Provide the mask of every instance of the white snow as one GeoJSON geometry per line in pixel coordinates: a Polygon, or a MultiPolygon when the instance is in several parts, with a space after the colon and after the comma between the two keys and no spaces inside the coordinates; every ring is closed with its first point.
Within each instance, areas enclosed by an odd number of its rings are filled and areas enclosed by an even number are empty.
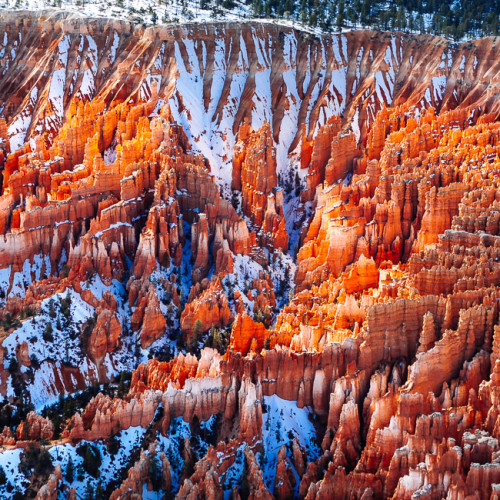
{"type": "Polygon", "coordinates": [[[0,307],[4,306],[10,284],[11,270],[11,266],[6,268],[0,269],[0,290],[2,293],[0,297],[0,307]]]}
{"type": "Polygon", "coordinates": [[[311,48],[310,46],[308,47],[307,58],[306,71],[303,83],[303,93],[306,93],[308,89],[311,78],[310,66],[311,54],[311,48]]]}
{"type": "Polygon", "coordinates": [[[80,492],[84,493],[89,482],[95,487],[100,482],[105,487],[110,481],[115,479],[123,467],[127,466],[132,451],[140,445],[146,430],[144,428],[137,426],[120,431],[117,436],[120,443],[116,455],[111,455],[106,446],[102,441],[92,442],[100,451],[102,462],[100,468],[100,477],[96,479],[89,475],[81,466],[83,463],[83,458],[77,453],[77,448],[87,443],[87,441],[81,441],[76,448],[69,443],[52,446],[49,451],[53,459],[53,464],[60,464],[63,472],[63,481],[71,487],[80,492]],[[65,478],[65,474],[70,457],[73,463],[75,471],[73,481],[69,484],[65,478]],[[83,476],[83,480],[78,480],[78,469],[80,469],[83,476]]]}
{"type": "Polygon", "coordinates": [[[58,46],[59,55],[58,58],[60,64],[65,67],[67,66],[68,51],[70,47],[70,37],[66,34],[59,43],[58,46]]]}
{"type": "MultiPolygon", "coordinates": [[[[68,53],[70,46],[70,39],[69,35],[65,35],[58,44],[58,69],[54,70],[51,76],[48,99],[54,113],[47,116],[43,119],[44,128],[50,130],[57,129],[62,124],[64,116],[64,99],[66,80],[66,70],[68,58],[68,53]]],[[[38,126],[36,130],[40,130],[38,126]]]]}
{"type": "Polygon", "coordinates": [[[224,500],[229,500],[232,488],[241,484],[242,475],[244,470],[244,451],[246,447],[246,443],[243,443],[237,448],[234,461],[231,465],[226,471],[224,478],[223,488],[224,490],[224,500]]]}
{"type": "Polygon", "coordinates": [[[288,101],[288,107],[285,109],[280,128],[279,141],[276,152],[277,162],[277,173],[285,171],[289,166],[290,162],[288,156],[288,152],[296,133],[301,100],[298,93],[296,82],[296,64],[297,42],[296,38],[294,34],[285,34],[283,54],[286,67],[282,77],[286,87],[286,97],[288,101]]]}
{"type": "Polygon", "coordinates": [[[433,90],[433,97],[436,104],[441,102],[443,97],[444,92],[446,87],[447,80],[445,74],[440,76],[432,77],[431,81],[431,85],[433,90]]]}
{"type": "Polygon", "coordinates": [[[28,344],[30,357],[37,359],[40,364],[38,368],[33,368],[33,381],[27,388],[31,396],[31,400],[36,408],[40,408],[58,399],[59,393],[56,386],[56,375],[61,379],[58,373],[63,362],[68,362],[81,367],[86,374],[95,369],[93,365],[84,370],[81,361],[81,356],[78,339],[81,326],[94,312],[94,308],[82,300],[79,294],[70,288],[66,292],[53,295],[54,312],[55,316],[51,317],[49,312],[51,299],[42,300],[40,315],[24,321],[22,325],[11,333],[3,342],[6,360],[15,359],[17,346],[24,342],[28,344]],[[64,299],[67,295],[71,298],[70,314],[71,318],[71,325],[65,325],[64,320],[58,309],[59,300],[64,299]],[[48,324],[52,325],[52,333],[53,340],[45,340],[43,334],[48,324]]]}
{"type": "Polygon", "coordinates": [[[169,100],[174,119],[182,125],[195,152],[199,152],[207,158],[218,183],[228,191],[231,182],[232,154],[235,142],[235,138],[232,130],[234,117],[239,107],[241,97],[248,75],[248,60],[245,43],[242,38],[238,60],[238,70],[234,73],[230,83],[229,94],[224,104],[220,106],[223,87],[226,77],[227,70],[226,66],[233,50],[232,39],[227,45],[222,26],[215,41],[215,51],[207,55],[204,43],[198,43],[188,38],[174,42],[174,52],[179,73],[174,94],[169,100]],[[203,95],[203,82],[205,74],[209,65],[212,66],[212,80],[210,90],[210,98],[206,104],[203,95]],[[198,59],[197,50],[202,52],[202,65],[198,59]],[[185,52],[187,59],[182,58],[185,52]],[[218,108],[221,113],[215,113],[218,108]]]}
{"type": "Polygon", "coordinates": [[[4,450],[0,452],[0,465],[4,470],[7,480],[5,485],[0,486],[0,496],[4,499],[9,499],[13,497],[17,490],[20,494],[24,493],[25,489],[29,482],[23,474],[19,470],[20,459],[23,449],[11,449],[9,450],[4,450]],[[7,486],[9,484],[14,487],[9,493],[7,486]]]}
{"type": "Polygon", "coordinates": [[[92,98],[95,90],[94,77],[90,69],[86,69],[83,75],[82,80],[79,91],[80,91],[81,95],[90,99],[92,98]]]}
{"type": "Polygon", "coordinates": [[[252,28],[253,33],[252,35],[255,46],[258,68],[255,74],[255,92],[253,98],[252,121],[252,127],[256,130],[262,127],[265,121],[269,122],[272,128],[272,114],[271,103],[272,103],[270,77],[271,75],[271,52],[270,48],[271,40],[261,39],[255,32],[255,28],[252,28]]]}
{"type": "Polygon", "coordinates": [[[466,59],[465,55],[462,55],[462,56],[459,68],[460,71],[463,72],[465,68],[466,59]]]}
{"type": "Polygon", "coordinates": [[[379,103],[391,103],[392,99],[392,90],[389,83],[386,80],[387,76],[387,72],[377,71],[374,76],[375,80],[375,90],[379,103]]]}
{"type": "Polygon", "coordinates": [[[83,74],[79,92],[81,96],[88,99],[92,99],[96,91],[95,82],[95,75],[97,74],[98,64],[98,49],[94,40],[90,35],[86,35],[85,38],[81,37],[80,41],[79,52],[83,51],[83,43],[86,38],[88,47],[86,53],[89,63],[83,74]]]}
{"type": "Polygon", "coordinates": [[[354,134],[356,138],[356,142],[359,143],[360,138],[359,117],[359,108],[356,108],[356,111],[353,117],[351,125],[354,134]]]}
{"type": "Polygon", "coordinates": [[[180,441],[190,437],[191,435],[189,424],[183,421],[181,417],[172,420],[168,436],[164,437],[158,433],[157,438],[159,443],[158,450],[164,451],[171,465],[172,492],[177,492],[179,485],[179,480],[181,476],[184,463],[183,457],[179,451],[180,445],[180,441]]]}
{"type": "Polygon", "coordinates": [[[113,141],[109,147],[104,150],[103,155],[103,159],[105,166],[110,165],[114,163],[116,159],[116,141],[113,141]]]}
{"type": "Polygon", "coordinates": [[[31,284],[31,265],[28,259],[23,264],[23,270],[19,272],[14,273],[12,280],[12,286],[9,292],[9,296],[16,296],[20,298],[25,298],[25,290],[28,285],[31,284]]]}
{"type": "MultiPolygon", "coordinates": [[[[97,368],[85,355],[81,350],[79,338],[82,326],[94,314],[95,309],[83,300],[77,292],[70,288],[41,302],[41,314],[26,320],[3,341],[6,362],[16,357],[16,347],[23,342],[27,342],[30,357],[37,360],[40,366],[22,367],[23,371],[32,372],[32,381],[27,388],[36,409],[40,409],[58,400],[61,384],[66,393],[73,391],[74,387],[66,387],[61,372],[63,365],[78,366],[85,380],[92,384],[97,378],[97,368]],[[60,307],[61,302],[68,295],[71,299],[70,312],[70,321],[61,314],[60,307]],[[44,333],[48,324],[53,327],[49,335],[44,333]]],[[[124,285],[114,280],[110,286],[104,285],[98,275],[94,275],[90,280],[82,283],[82,289],[89,289],[98,300],[102,299],[106,291],[110,290],[117,302],[116,314],[122,326],[128,326],[131,313],[126,300],[124,285]]],[[[122,336],[122,346],[103,360],[102,365],[110,378],[122,371],[132,369],[135,362],[133,336],[122,336]]],[[[33,265],[24,267],[26,272],[32,269],[38,279],[41,272],[42,258],[38,255],[33,265]]],[[[1,271],[0,276],[0,285],[7,280],[11,270],[1,271]]],[[[22,273],[16,273],[16,276],[24,277],[22,273]]]]}
{"type": "Polygon", "coordinates": [[[38,96],[38,91],[37,87],[33,87],[30,92],[29,97],[21,112],[19,112],[13,122],[8,126],[8,135],[10,142],[10,148],[12,152],[16,151],[22,147],[25,141],[27,131],[32,122],[32,114],[36,105],[38,96]]]}
{"type": "Polygon", "coordinates": [[[113,64],[116,58],[117,49],[119,44],[119,36],[116,30],[113,34],[113,43],[110,50],[109,59],[110,63],[113,64]]]}
{"type": "MultiPolygon", "coordinates": [[[[316,433],[313,422],[308,418],[312,413],[311,409],[307,407],[300,409],[294,401],[287,401],[275,395],[263,397],[263,424],[262,429],[264,453],[264,462],[263,473],[266,486],[273,492],[277,453],[283,444],[290,444],[296,436],[301,446],[306,450],[308,461],[318,458],[321,450],[316,442],[316,433]],[[267,411],[264,412],[264,406],[267,411]]],[[[286,455],[290,457],[289,448],[286,455]]]]}
{"type": "Polygon", "coordinates": [[[380,71],[375,73],[375,90],[380,104],[384,103],[391,104],[393,97],[395,78],[395,70],[393,62],[393,51],[395,51],[395,37],[391,36],[391,45],[386,46],[386,52],[384,57],[384,61],[388,66],[387,71],[380,71]]]}
{"type": "Polygon", "coordinates": [[[321,38],[321,62],[320,69],[318,73],[318,78],[312,90],[309,101],[306,116],[306,120],[307,130],[309,133],[310,127],[310,116],[313,109],[317,103],[320,91],[323,89],[326,75],[326,61],[324,43],[321,38]]]}
{"type": "Polygon", "coordinates": [[[53,72],[51,82],[49,93],[49,100],[52,104],[54,110],[58,118],[62,119],[64,111],[63,105],[64,91],[64,87],[66,79],[66,72],[64,67],[53,72]]]}

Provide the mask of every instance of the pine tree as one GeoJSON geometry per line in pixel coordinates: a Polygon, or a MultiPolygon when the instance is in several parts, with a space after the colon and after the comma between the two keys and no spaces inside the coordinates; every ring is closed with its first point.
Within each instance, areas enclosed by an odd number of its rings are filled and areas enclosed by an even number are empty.
{"type": "Polygon", "coordinates": [[[50,298],[48,305],[48,313],[50,318],[54,319],[56,316],[55,306],[55,302],[53,298],[50,298]]]}
{"type": "Polygon", "coordinates": [[[345,16],[345,7],[344,0],[341,0],[338,7],[338,12],[336,21],[337,29],[340,31],[344,24],[345,16]]]}
{"type": "Polygon", "coordinates": [[[198,338],[197,339],[202,335],[203,331],[203,325],[200,319],[197,319],[194,324],[192,329],[192,333],[194,337],[198,338]]]}
{"type": "Polygon", "coordinates": [[[88,482],[86,487],[84,496],[85,500],[94,500],[94,490],[91,482],[88,482]]]}
{"type": "Polygon", "coordinates": [[[420,33],[424,33],[425,31],[425,25],[424,20],[422,15],[420,14],[417,19],[417,29],[420,33]]]}
{"type": "Polygon", "coordinates": [[[49,342],[53,342],[54,339],[53,334],[53,328],[51,323],[47,323],[44,330],[42,334],[44,341],[49,342]]]}
{"type": "Polygon", "coordinates": [[[263,346],[265,350],[270,350],[270,339],[271,341],[270,337],[266,337],[264,341],[264,346],[263,346]]]}
{"type": "Polygon", "coordinates": [[[356,28],[358,17],[358,13],[352,5],[349,5],[347,9],[347,18],[356,28]]]}
{"type": "Polygon", "coordinates": [[[317,25],[317,15],[316,11],[312,11],[310,15],[309,14],[309,19],[308,24],[313,27],[316,27],[317,25]]]}
{"type": "Polygon", "coordinates": [[[39,455],[37,464],[34,471],[38,474],[41,474],[53,469],[53,464],[52,457],[46,448],[42,448],[39,455]]]}
{"type": "Polygon", "coordinates": [[[94,445],[87,444],[86,447],[83,465],[84,468],[87,472],[89,474],[95,478],[98,478],[100,474],[100,468],[102,460],[100,452],[98,448],[94,445]]]}
{"type": "Polygon", "coordinates": [[[411,33],[415,31],[415,25],[416,27],[415,20],[415,19],[413,15],[409,15],[408,18],[408,29],[411,33]]]}
{"type": "Polygon", "coordinates": [[[71,456],[70,456],[66,467],[65,476],[66,481],[71,484],[73,482],[74,478],[74,465],[71,456]]]}
{"type": "Polygon", "coordinates": [[[188,350],[192,353],[196,352],[198,347],[198,343],[200,338],[203,333],[203,326],[202,322],[198,318],[195,322],[192,328],[191,334],[188,337],[187,342],[187,346],[188,350]]]}
{"type": "Polygon", "coordinates": [[[250,492],[250,486],[248,480],[249,470],[247,460],[245,455],[244,458],[244,464],[242,472],[240,490],[240,497],[243,499],[248,499],[250,492]]]}
{"type": "Polygon", "coordinates": [[[261,17],[263,10],[262,0],[253,0],[252,5],[252,11],[253,17],[261,17]]]}
{"type": "Polygon", "coordinates": [[[211,333],[212,341],[212,345],[217,351],[221,352],[222,348],[222,341],[221,334],[220,330],[216,329],[217,328],[212,327],[211,333]]]}
{"type": "Polygon", "coordinates": [[[119,439],[115,432],[113,432],[110,437],[108,444],[108,450],[111,455],[116,455],[120,448],[121,444],[120,440],[119,439]]]}
{"type": "Polygon", "coordinates": [[[96,488],[95,495],[95,499],[98,500],[103,500],[106,498],[107,498],[105,494],[105,489],[101,481],[99,481],[96,488]]]}
{"type": "Polygon", "coordinates": [[[405,12],[403,7],[400,7],[397,12],[396,17],[395,23],[395,27],[404,31],[406,28],[406,17],[405,12]]]}
{"type": "Polygon", "coordinates": [[[363,0],[361,7],[360,17],[360,21],[362,25],[362,26],[366,26],[369,22],[370,10],[370,4],[369,0],[363,0]]]}
{"type": "Polygon", "coordinates": [[[119,383],[117,391],[117,395],[119,398],[123,398],[126,392],[125,386],[126,376],[126,372],[121,372],[120,375],[119,383]]]}
{"type": "Polygon", "coordinates": [[[158,491],[161,489],[163,476],[162,471],[162,465],[156,452],[155,452],[150,455],[149,471],[149,475],[154,491],[158,491]]]}

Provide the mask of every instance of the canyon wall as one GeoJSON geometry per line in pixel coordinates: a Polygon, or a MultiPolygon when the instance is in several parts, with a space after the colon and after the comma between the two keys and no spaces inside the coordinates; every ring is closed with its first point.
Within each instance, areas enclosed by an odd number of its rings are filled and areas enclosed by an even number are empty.
{"type": "MultiPolygon", "coordinates": [[[[500,347],[500,197],[499,48],[492,38],[456,44],[437,37],[365,31],[317,36],[274,24],[234,23],[150,27],[109,20],[86,20],[64,12],[6,14],[1,17],[0,94],[0,305],[2,418],[7,411],[20,420],[15,429],[6,425],[0,440],[11,451],[38,442],[74,448],[85,440],[106,448],[128,431],[143,436],[105,485],[111,499],[158,489],[186,498],[291,498],[496,498],[500,481],[499,415],[500,347]],[[161,464],[161,479],[151,480],[154,454],[161,464]],[[57,419],[46,406],[62,405],[57,419]],[[104,384],[87,398],[90,384],[104,384]]],[[[47,499],[59,488],[76,496],[72,484],[56,467],[40,490],[47,499]]],[[[67,461],[58,454],[54,461],[65,470],[67,461]]],[[[34,490],[40,478],[26,479],[34,490]]]]}

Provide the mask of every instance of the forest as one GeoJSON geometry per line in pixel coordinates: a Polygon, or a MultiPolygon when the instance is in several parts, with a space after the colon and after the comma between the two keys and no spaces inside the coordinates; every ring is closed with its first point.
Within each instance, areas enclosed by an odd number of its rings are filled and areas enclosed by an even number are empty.
{"type": "MultiPolygon", "coordinates": [[[[328,32],[351,27],[356,28],[363,27],[388,30],[437,34],[456,40],[481,36],[499,35],[500,0],[465,0],[450,2],[438,0],[398,0],[392,1],[368,0],[301,0],[297,3],[293,0],[252,0],[251,11],[253,16],[257,18],[263,17],[294,20],[315,28],[328,32]]],[[[231,0],[223,0],[222,7],[231,8],[231,0]]]]}

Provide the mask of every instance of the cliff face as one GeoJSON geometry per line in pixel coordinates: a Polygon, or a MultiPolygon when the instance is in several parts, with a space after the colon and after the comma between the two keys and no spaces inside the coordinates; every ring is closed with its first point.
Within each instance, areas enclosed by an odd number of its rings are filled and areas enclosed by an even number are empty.
{"type": "Polygon", "coordinates": [[[500,134],[498,89],[499,49],[494,38],[454,45],[440,38],[365,31],[318,37],[270,24],[210,24],[151,28],[48,12],[39,16],[6,14],[1,18],[0,87],[0,305],[2,422],[6,424],[0,439],[4,446],[30,449],[29,442],[49,443],[55,467],[24,479],[43,498],[81,495],[82,480],[68,480],[68,456],[72,456],[85,480],[112,498],[139,498],[150,492],[173,492],[180,498],[413,498],[496,498],[500,476],[500,317],[500,134]],[[106,470],[100,484],[85,469],[88,442],[98,448],[106,470]],[[119,459],[109,458],[118,441],[119,459]],[[101,394],[87,387],[104,383],[101,394]]]}

